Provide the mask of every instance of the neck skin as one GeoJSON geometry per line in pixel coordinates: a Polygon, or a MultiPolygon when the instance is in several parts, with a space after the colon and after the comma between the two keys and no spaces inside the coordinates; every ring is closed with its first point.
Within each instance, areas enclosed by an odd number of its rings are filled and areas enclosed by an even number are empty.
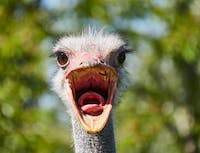
{"type": "Polygon", "coordinates": [[[76,119],[72,118],[73,137],[74,141],[75,153],[114,153],[116,152],[115,145],[114,134],[112,121],[112,117],[109,117],[109,119],[106,125],[102,131],[96,134],[89,134],[82,128],[80,124],[76,119]]]}

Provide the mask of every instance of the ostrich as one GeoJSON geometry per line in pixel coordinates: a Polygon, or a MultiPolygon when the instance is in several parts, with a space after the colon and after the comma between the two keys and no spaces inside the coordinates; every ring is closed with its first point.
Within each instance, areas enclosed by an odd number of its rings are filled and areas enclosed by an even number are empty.
{"type": "Polygon", "coordinates": [[[95,30],[90,28],[87,30],[83,31],[81,35],[67,36],[64,37],[59,40],[54,47],[52,56],[56,57],[59,69],[52,81],[53,83],[53,89],[63,101],[71,118],[73,138],[74,142],[75,153],[116,153],[113,124],[112,109],[117,102],[117,98],[125,86],[127,80],[126,76],[126,72],[123,67],[123,64],[125,60],[125,55],[128,50],[127,45],[117,34],[109,33],[104,30],[95,30]]]}

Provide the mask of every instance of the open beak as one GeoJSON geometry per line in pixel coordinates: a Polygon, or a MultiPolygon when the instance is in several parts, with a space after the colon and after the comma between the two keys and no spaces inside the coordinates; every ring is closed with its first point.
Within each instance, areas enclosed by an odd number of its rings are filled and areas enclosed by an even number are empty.
{"type": "Polygon", "coordinates": [[[116,71],[111,67],[107,66],[95,66],[91,67],[88,67],[80,68],[73,70],[67,74],[66,75],[66,80],[68,81],[69,87],[69,92],[70,90],[69,96],[71,100],[73,108],[74,111],[83,128],[89,133],[93,134],[98,132],[102,130],[107,122],[112,109],[114,97],[116,90],[118,75],[116,71]]]}

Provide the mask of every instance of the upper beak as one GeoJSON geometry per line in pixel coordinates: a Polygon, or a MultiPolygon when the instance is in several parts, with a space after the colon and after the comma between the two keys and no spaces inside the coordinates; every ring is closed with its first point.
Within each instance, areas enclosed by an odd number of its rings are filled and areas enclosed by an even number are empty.
{"type": "Polygon", "coordinates": [[[109,118],[112,107],[117,84],[118,76],[117,72],[111,67],[105,66],[95,66],[91,67],[85,67],[76,69],[72,71],[66,75],[66,78],[68,82],[68,91],[71,91],[68,94],[71,100],[73,109],[80,123],[85,130],[89,133],[96,133],[102,130],[107,122],[108,118],[109,118]]]}

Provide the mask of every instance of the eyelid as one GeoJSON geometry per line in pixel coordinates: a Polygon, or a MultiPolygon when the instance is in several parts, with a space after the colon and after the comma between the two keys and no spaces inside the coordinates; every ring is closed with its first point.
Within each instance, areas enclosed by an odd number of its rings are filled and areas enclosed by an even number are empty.
{"type": "Polygon", "coordinates": [[[59,50],[55,52],[56,57],[59,53],[64,53],[67,57],[68,55],[68,53],[64,51],[60,50],[59,50]]]}
{"type": "Polygon", "coordinates": [[[119,47],[118,51],[121,52],[129,53],[133,51],[132,50],[131,47],[127,44],[122,45],[121,47],[119,47]]]}
{"type": "Polygon", "coordinates": [[[50,58],[53,57],[51,58],[56,58],[58,53],[61,53],[62,52],[68,56],[69,53],[61,49],[59,49],[53,53],[52,52],[49,56],[50,58]]]}

